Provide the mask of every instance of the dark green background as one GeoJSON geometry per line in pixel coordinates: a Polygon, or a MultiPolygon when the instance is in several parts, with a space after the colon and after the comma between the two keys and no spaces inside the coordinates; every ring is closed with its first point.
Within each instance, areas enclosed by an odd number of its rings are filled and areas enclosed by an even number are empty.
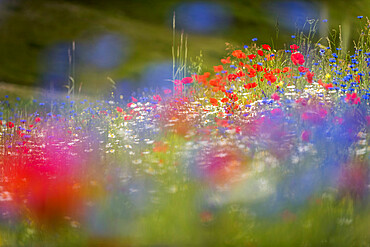
{"type": "MultiPolygon", "coordinates": [[[[172,31],[171,22],[172,13],[179,4],[190,1],[169,0],[165,1],[143,0],[130,1],[108,0],[82,0],[76,1],[68,0],[1,0],[0,5],[0,81],[24,85],[49,87],[47,80],[42,76],[50,70],[50,62],[45,54],[53,45],[61,43],[67,45],[76,42],[76,52],[79,53],[80,44],[86,43],[99,33],[112,32],[123,36],[125,41],[123,49],[126,54],[125,60],[117,66],[106,69],[99,68],[81,63],[75,58],[75,72],[68,72],[73,75],[78,86],[82,81],[82,92],[89,93],[101,93],[111,88],[111,83],[107,80],[108,76],[117,82],[124,81],[131,84],[133,88],[146,86],[142,79],[150,64],[171,62],[172,31]]],[[[206,70],[219,63],[219,59],[226,54],[225,49],[225,41],[237,46],[251,43],[251,38],[258,37],[258,43],[268,43],[277,48],[283,48],[285,44],[295,42],[289,37],[297,31],[286,23],[294,19],[291,13],[278,6],[286,6],[294,1],[239,0],[228,1],[207,1],[219,4],[225,8],[232,17],[231,25],[225,29],[210,33],[188,33],[188,45],[189,57],[195,58],[202,50],[204,61],[203,68],[206,70]]],[[[333,28],[337,28],[341,24],[348,43],[354,38],[360,26],[359,21],[356,17],[360,15],[366,16],[370,11],[370,2],[365,0],[349,1],[295,1],[314,10],[314,16],[306,16],[310,18],[328,18],[328,23],[319,22],[321,28],[319,32],[324,36],[333,28]]],[[[182,27],[180,22],[177,27],[182,27]]],[[[58,61],[53,66],[58,66],[58,61]]],[[[362,24],[367,20],[363,19],[362,24]]]]}

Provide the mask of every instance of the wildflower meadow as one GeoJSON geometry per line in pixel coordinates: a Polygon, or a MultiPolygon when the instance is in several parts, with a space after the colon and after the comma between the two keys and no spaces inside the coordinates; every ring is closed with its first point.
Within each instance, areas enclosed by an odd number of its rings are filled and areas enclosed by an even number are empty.
{"type": "Polygon", "coordinates": [[[174,54],[172,88],[151,88],[135,92],[129,97],[113,96],[99,99],[81,95],[69,84],[69,90],[50,97],[36,97],[32,95],[0,95],[0,246],[331,246],[370,246],[369,167],[370,161],[370,82],[370,24],[364,17],[358,17],[362,25],[358,41],[354,41],[352,49],[344,50],[339,39],[313,39],[311,33],[297,32],[282,48],[259,42],[258,37],[239,46],[227,44],[224,57],[209,71],[204,71],[200,62],[189,63],[183,51],[188,48],[182,43],[174,54]]]}

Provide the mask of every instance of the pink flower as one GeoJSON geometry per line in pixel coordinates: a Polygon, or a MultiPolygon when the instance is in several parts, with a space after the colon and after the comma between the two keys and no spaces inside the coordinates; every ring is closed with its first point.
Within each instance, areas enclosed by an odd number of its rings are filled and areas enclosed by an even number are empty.
{"type": "Polygon", "coordinates": [[[280,96],[276,93],[272,94],[271,98],[275,101],[279,101],[280,100],[280,96]]]}
{"type": "Polygon", "coordinates": [[[352,93],[351,95],[350,93],[346,95],[345,101],[348,103],[353,104],[357,104],[361,103],[361,101],[360,97],[358,97],[356,93],[352,93]]]}
{"type": "Polygon", "coordinates": [[[301,137],[302,141],[306,142],[310,142],[309,141],[311,135],[311,132],[308,130],[304,130],[301,135],[301,137]]]}
{"type": "Polygon", "coordinates": [[[174,84],[178,86],[182,84],[182,81],[180,80],[176,80],[178,79],[174,80],[174,84]]]}
{"type": "Polygon", "coordinates": [[[162,101],[162,99],[160,95],[153,95],[153,100],[157,100],[158,102],[162,101]]]}
{"type": "Polygon", "coordinates": [[[189,77],[185,77],[180,81],[184,84],[188,84],[193,83],[193,78],[189,77]]]}
{"type": "Polygon", "coordinates": [[[276,108],[272,110],[271,109],[271,114],[275,116],[279,116],[283,114],[282,110],[280,108],[276,108]]]}
{"type": "Polygon", "coordinates": [[[325,109],[321,108],[322,109],[316,110],[311,111],[313,110],[306,111],[301,114],[301,119],[306,121],[312,124],[318,124],[322,123],[322,122],[326,116],[327,115],[327,111],[325,109]]]}
{"type": "Polygon", "coordinates": [[[171,89],[164,89],[164,94],[169,94],[173,91],[171,89]]]}
{"type": "Polygon", "coordinates": [[[368,115],[367,117],[366,115],[367,125],[370,125],[370,115],[368,115]]]}

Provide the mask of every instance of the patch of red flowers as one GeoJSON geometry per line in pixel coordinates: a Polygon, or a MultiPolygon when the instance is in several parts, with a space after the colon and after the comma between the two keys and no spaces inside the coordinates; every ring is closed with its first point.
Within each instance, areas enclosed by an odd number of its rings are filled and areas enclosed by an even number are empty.
{"type": "Polygon", "coordinates": [[[352,104],[357,104],[361,103],[361,101],[360,97],[358,97],[356,93],[351,93],[353,94],[348,93],[350,94],[346,94],[345,102],[346,100],[346,102],[351,104],[354,105],[352,104]]]}
{"type": "Polygon", "coordinates": [[[240,59],[244,59],[246,58],[246,54],[240,50],[237,50],[233,51],[232,55],[235,57],[239,58],[240,59]]]}
{"type": "Polygon", "coordinates": [[[304,56],[300,53],[296,52],[291,54],[291,59],[294,65],[300,64],[298,65],[303,65],[305,61],[304,58],[304,56]]]}
{"type": "Polygon", "coordinates": [[[10,121],[6,123],[6,126],[9,128],[13,128],[15,126],[13,122],[10,121]]]}

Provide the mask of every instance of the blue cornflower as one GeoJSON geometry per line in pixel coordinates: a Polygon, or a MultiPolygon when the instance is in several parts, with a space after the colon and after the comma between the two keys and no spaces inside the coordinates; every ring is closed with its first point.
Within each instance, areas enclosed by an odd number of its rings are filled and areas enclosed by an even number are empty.
{"type": "Polygon", "coordinates": [[[357,16],[358,19],[362,19],[364,17],[362,16],[357,16]]]}
{"type": "Polygon", "coordinates": [[[253,38],[252,41],[254,42],[258,40],[257,38],[253,38]]]}
{"type": "Polygon", "coordinates": [[[328,20],[327,19],[323,19],[322,22],[326,23],[328,20]]]}
{"type": "Polygon", "coordinates": [[[291,38],[295,39],[297,37],[294,35],[292,35],[291,38]]]}
{"type": "Polygon", "coordinates": [[[247,49],[248,47],[248,45],[244,45],[244,49],[247,49]]]}

